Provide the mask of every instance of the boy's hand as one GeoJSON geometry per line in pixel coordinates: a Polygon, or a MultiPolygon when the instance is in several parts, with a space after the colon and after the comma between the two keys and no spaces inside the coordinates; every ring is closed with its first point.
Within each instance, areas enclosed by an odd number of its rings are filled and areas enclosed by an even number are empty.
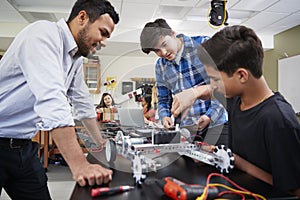
{"type": "Polygon", "coordinates": [[[211,95],[213,90],[211,85],[201,85],[199,86],[190,88],[179,93],[174,96],[172,106],[171,112],[176,118],[181,112],[181,117],[183,120],[186,116],[189,110],[192,106],[197,98],[204,100],[206,100],[211,99],[212,95],[211,95]]]}
{"type": "Polygon", "coordinates": [[[168,129],[174,126],[174,123],[171,117],[164,117],[162,121],[162,123],[165,129],[166,128],[168,129]]]}
{"type": "Polygon", "coordinates": [[[204,115],[200,116],[200,117],[198,121],[198,130],[202,131],[200,130],[202,130],[207,126],[208,126],[211,121],[211,120],[207,115],[204,115]]]}
{"type": "Polygon", "coordinates": [[[190,88],[179,93],[174,96],[172,106],[171,113],[175,116],[173,117],[178,117],[181,112],[181,117],[183,120],[186,116],[189,110],[192,106],[197,97],[195,92],[194,89],[195,88],[190,88]]]}

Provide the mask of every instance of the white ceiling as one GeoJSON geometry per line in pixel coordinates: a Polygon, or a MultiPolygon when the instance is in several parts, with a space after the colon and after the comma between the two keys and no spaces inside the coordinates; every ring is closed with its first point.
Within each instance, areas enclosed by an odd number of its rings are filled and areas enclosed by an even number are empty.
{"type": "MultiPolygon", "coordinates": [[[[184,33],[188,35],[211,35],[219,30],[209,26],[207,17],[209,10],[211,0],[110,0],[120,15],[120,21],[108,42],[107,47],[101,50],[100,54],[110,55],[141,54],[139,43],[139,35],[141,30],[146,23],[160,17],[165,18],[172,28],[178,33],[184,33]]],[[[261,38],[265,49],[273,48],[273,35],[281,32],[300,24],[300,4],[299,0],[227,0],[228,21],[229,25],[242,24],[253,28],[261,38]]],[[[39,19],[47,19],[52,21],[56,21],[61,18],[67,18],[73,4],[76,0],[0,0],[0,51],[5,51],[17,33],[28,24],[39,19]]]]}

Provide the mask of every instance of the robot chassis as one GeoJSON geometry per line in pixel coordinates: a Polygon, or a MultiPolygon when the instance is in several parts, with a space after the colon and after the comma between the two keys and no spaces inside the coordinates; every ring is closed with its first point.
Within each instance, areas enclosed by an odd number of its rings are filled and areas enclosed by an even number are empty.
{"type": "MultiPolygon", "coordinates": [[[[133,177],[137,185],[141,185],[143,180],[146,178],[145,171],[155,171],[162,165],[148,156],[155,155],[159,154],[176,152],[181,155],[185,155],[192,158],[213,166],[220,170],[221,173],[228,173],[233,170],[234,166],[234,158],[231,150],[223,145],[213,147],[213,151],[206,150],[207,145],[203,145],[203,143],[197,142],[195,144],[187,141],[183,141],[182,138],[181,133],[184,129],[175,128],[178,129],[174,131],[164,130],[152,130],[152,139],[150,143],[147,143],[148,139],[144,137],[138,138],[124,135],[122,131],[118,131],[116,136],[115,141],[111,139],[106,143],[106,159],[110,164],[116,160],[116,155],[119,154],[132,162],[133,177]],[[154,142],[154,136],[157,134],[161,135],[164,134],[171,134],[169,133],[178,135],[180,139],[174,142],[161,144],[159,142],[154,142]]],[[[184,131],[187,132],[186,128],[184,131]]]]}

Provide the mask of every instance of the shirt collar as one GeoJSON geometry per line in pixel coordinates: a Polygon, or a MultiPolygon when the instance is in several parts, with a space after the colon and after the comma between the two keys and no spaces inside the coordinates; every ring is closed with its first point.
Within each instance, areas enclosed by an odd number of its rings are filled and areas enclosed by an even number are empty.
{"type": "Polygon", "coordinates": [[[176,56],[175,60],[173,61],[178,65],[179,65],[182,55],[184,49],[184,45],[182,42],[182,45],[176,56]]]}
{"type": "Polygon", "coordinates": [[[64,43],[64,47],[71,56],[74,57],[74,56],[77,52],[78,51],[78,47],[72,34],[65,20],[64,19],[60,19],[57,23],[57,24],[60,28],[64,43]]]}

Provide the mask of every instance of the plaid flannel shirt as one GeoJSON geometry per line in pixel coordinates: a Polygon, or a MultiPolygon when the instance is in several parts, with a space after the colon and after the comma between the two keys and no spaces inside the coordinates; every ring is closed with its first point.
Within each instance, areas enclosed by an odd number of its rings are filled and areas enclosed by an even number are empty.
{"type": "MultiPolygon", "coordinates": [[[[170,112],[174,94],[180,93],[182,91],[198,85],[204,85],[209,82],[209,80],[204,67],[197,55],[197,49],[200,44],[210,38],[206,36],[200,36],[190,37],[180,34],[176,36],[183,39],[184,47],[179,65],[174,61],[170,61],[164,58],[159,58],[156,64],[155,72],[158,91],[158,111],[160,119],[166,116],[171,116],[171,112],[170,112]]],[[[216,100],[203,100],[197,99],[188,113],[187,117],[181,121],[180,125],[184,126],[196,124],[201,115],[206,115],[211,118],[211,122],[210,127],[212,127],[223,124],[228,121],[228,114],[224,107],[216,100]]]]}

